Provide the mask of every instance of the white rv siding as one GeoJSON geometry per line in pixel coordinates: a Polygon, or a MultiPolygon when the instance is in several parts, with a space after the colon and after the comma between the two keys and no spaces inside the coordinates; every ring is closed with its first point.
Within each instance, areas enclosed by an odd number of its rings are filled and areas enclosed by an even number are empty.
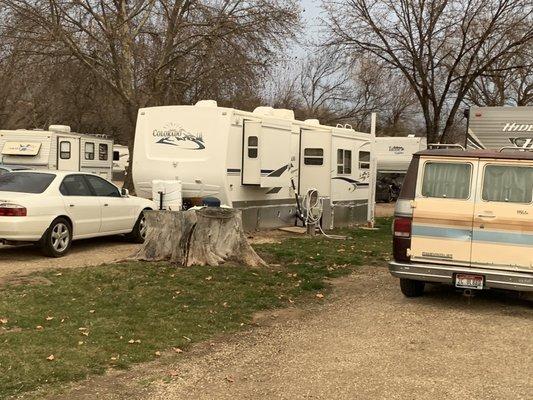
{"type": "Polygon", "coordinates": [[[418,137],[375,137],[374,154],[377,160],[377,166],[378,172],[385,173],[406,173],[413,154],[427,148],[427,139],[418,137]]]}

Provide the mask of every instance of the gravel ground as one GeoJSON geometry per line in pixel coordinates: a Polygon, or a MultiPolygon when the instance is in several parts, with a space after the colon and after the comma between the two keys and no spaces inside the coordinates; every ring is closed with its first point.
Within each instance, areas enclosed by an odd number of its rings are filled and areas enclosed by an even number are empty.
{"type": "Polygon", "coordinates": [[[99,265],[103,263],[107,263],[126,258],[132,254],[139,245],[129,243],[122,237],[107,237],[77,241],[73,242],[70,253],[66,256],[61,258],[50,258],[43,256],[39,249],[34,246],[6,246],[0,245],[0,279],[9,275],[24,275],[35,271],[52,268],[72,268],[99,265]]]}
{"type": "Polygon", "coordinates": [[[533,399],[533,339],[531,332],[533,313],[530,302],[505,293],[483,292],[472,298],[466,297],[450,288],[432,286],[422,298],[406,299],[400,293],[396,279],[390,277],[386,268],[365,268],[359,273],[336,283],[335,293],[303,309],[295,308],[259,315],[256,322],[259,326],[226,338],[196,345],[182,355],[164,354],[157,362],[141,365],[128,372],[111,372],[101,377],[95,377],[71,388],[61,399],[136,399],[165,400],[192,399],[488,399],[533,399]]]}

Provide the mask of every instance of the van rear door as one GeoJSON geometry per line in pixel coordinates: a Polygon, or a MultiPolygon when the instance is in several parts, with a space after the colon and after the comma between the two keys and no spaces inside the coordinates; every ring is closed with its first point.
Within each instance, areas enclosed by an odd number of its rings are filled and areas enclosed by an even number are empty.
{"type": "Polygon", "coordinates": [[[505,268],[514,267],[528,269],[533,269],[533,165],[532,161],[482,160],[479,165],[477,199],[475,206],[472,251],[472,266],[477,266],[489,268],[505,268]]]}
{"type": "Polygon", "coordinates": [[[416,194],[413,206],[413,214],[410,255],[412,261],[416,261],[470,266],[473,218],[475,203],[475,192],[478,163],[478,159],[467,159],[436,157],[421,157],[418,174],[416,194]]]}

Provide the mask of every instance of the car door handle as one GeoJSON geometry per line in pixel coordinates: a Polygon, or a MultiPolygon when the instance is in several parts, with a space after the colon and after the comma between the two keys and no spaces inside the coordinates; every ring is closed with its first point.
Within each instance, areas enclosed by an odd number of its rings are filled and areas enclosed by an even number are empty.
{"type": "Polygon", "coordinates": [[[76,205],[72,204],[69,204],[69,207],[73,207],[76,205]]]}
{"type": "Polygon", "coordinates": [[[109,206],[109,204],[107,203],[105,203],[104,206],[105,207],[109,206]]]}
{"type": "Polygon", "coordinates": [[[496,218],[496,216],[491,214],[478,214],[477,216],[480,218],[496,218]]]}

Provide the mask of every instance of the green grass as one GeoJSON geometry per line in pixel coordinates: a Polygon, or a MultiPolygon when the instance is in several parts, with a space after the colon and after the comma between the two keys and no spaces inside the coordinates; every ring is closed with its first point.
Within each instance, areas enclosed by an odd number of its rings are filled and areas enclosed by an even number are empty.
{"type": "Polygon", "coordinates": [[[163,351],[175,347],[185,348],[191,343],[201,341],[218,334],[235,331],[249,322],[256,311],[288,305],[288,299],[306,298],[327,287],[325,279],[350,273],[356,266],[383,263],[390,255],[390,221],[382,219],[380,231],[347,230],[340,232],[351,237],[344,241],[328,240],[320,237],[287,239],[280,244],[266,244],[256,246],[257,251],[272,265],[268,268],[253,269],[236,266],[178,268],[162,263],[153,264],[133,262],[80,269],[47,272],[37,274],[51,281],[50,285],[3,286],[0,296],[0,318],[8,320],[0,325],[0,398],[33,390],[46,385],[55,385],[84,378],[90,374],[100,374],[110,368],[126,368],[132,364],[156,359],[155,351],[163,351]],[[54,355],[54,361],[46,360],[50,355],[54,355]]]}

